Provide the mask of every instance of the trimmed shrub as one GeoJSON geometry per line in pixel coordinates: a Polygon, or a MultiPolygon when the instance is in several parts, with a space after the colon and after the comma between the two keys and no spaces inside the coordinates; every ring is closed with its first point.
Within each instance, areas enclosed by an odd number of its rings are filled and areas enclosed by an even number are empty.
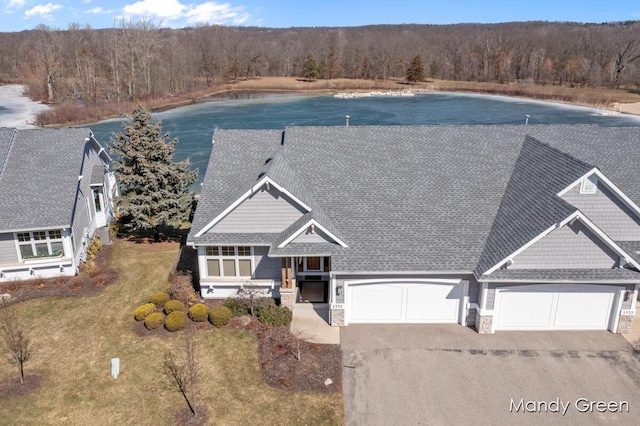
{"type": "Polygon", "coordinates": [[[249,309],[242,299],[235,297],[229,297],[224,301],[223,306],[227,307],[231,312],[233,317],[237,317],[245,315],[249,313],[249,309]]]}
{"type": "Polygon", "coordinates": [[[145,318],[144,323],[146,328],[151,330],[156,329],[163,325],[165,321],[165,315],[161,312],[155,312],[150,314],[145,318]]]}
{"type": "Polygon", "coordinates": [[[257,315],[257,311],[261,309],[270,309],[276,307],[276,304],[274,299],[270,297],[261,297],[256,300],[254,310],[256,311],[256,315],[257,315]]]}
{"type": "Polygon", "coordinates": [[[192,320],[198,322],[203,322],[207,320],[209,314],[209,310],[207,306],[203,304],[196,304],[191,306],[189,310],[189,315],[192,320]]]}
{"type": "Polygon", "coordinates": [[[138,306],[134,312],[134,318],[138,321],[144,320],[149,314],[153,313],[156,309],[156,305],[152,303],[148,303],[143,305],[138,306]]]}
{"type": "Polygon", "coordinates": [[[277,327],[287,326],[291,323],[292,319],[292,314],[291,310],[284,306],[277,306],[274,304],[273,306],[266,308],[262,308],[256,309],[256,315],[258,319],[261,323],[266,324],[277,327]]]}
{"type": "Polygon", "coordinates": [[[178,300],[173,299],[168,301],[164,304],[164,309],[166,314],[168,315],[176,311],[185,312],[185,308],[184,303],[178,300]]]}
{"type": "Polygon", "coordinates": [[[173,311],[167,315],[166,319],[164,324],[166,329],[171,332],[176,331],[183,329],[187,326],[187,317],[184,311],[173,311]]]}
{"type": "Polygon", "coordinates": [[[171,281],[169,289],[169,293],[172,299],[176,299],[182,301],[186,306],[190,306],[194,304],[198,301],[198,297],[193,287],[191,275],[181,274],[175,276],[171,281]]]}
{"type": "Polygon", "coordinates": [[[225,306],[217,306],[212,308],[209,314],[209,318],[211,323],[217,327],[221,327],[225,325],[230,321],[232,314],[229,308],[225,306]]]}
{"type": "Polygon", "coordinates": [[[155,292],[150,296],[149,301],[150,303],[154,303],[158,308],[160,308],[164,307],[165,303],[169,301],[170,299],[169,295],[167,293],[162,291],[157,291],[159,292],[155,292]]]}

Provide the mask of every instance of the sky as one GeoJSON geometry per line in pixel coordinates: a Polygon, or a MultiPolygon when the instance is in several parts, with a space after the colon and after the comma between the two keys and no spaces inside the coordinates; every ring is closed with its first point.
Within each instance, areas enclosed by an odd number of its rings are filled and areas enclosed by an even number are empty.
{"type": "Polygon", "coordinates": [[[640,0],[543,0],[529,1],[507,0],[391,0],[318,0],[314,1],[294,0],[237,0],[219,1],[183,0],[0,0],[0,32],[12,32],[32,29],[42,24],[55,29],[67,29],[70,24],[79,24],[81,28],[88,25],[94,28],[111,28],[122,22],[133,22],[144,19],[158,26],[176,28],[210,24],[286,28],[290,27],[357,26],[375,24],[400,24],[413,23],[424,24],[489,23],[538,20],[584,22],[595,23],[634,20],[640,20],[640,0]]]}

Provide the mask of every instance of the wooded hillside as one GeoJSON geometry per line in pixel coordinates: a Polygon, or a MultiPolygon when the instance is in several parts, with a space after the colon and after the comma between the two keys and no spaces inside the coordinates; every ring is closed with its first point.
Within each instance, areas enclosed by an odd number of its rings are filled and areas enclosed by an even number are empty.
{"type": "Polygon", "coordinates": [[[84,105],[187,94],[226,82],[256,76],[303,76],[303,64],[311,53],[320,67],[320,79],[346,78],[371,79],[404,78],[412,57],[420,54],[427,78],[469,81],[637,89],[640,85],[640,21],[598,24],[533,22],[494,24],[424,25],[386,25],[340,28],[298,28],[278,29],[247,27],[206,26],[181,29],[164,29],[145,21],[133,23],[121,22],[117,28],[98,30],[74,25],[64,31],[41,26],[34,30],[15,33],[0,33],[0,74],[2,81],[27,84],[34,99],[60,103],[72,101],[84,105]]]}

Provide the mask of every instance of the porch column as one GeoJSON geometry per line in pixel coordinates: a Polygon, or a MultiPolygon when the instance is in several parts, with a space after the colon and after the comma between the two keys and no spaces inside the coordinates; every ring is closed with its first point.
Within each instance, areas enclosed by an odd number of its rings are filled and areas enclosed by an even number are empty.
{"type": "Polygon", "coordinates": [[[292,309],[295,301],[295,280],[293,277],[293,272],[292,267],[293,263],[292,258],[286,257],[282,259],[281,282],[280,294],[281,296],[281,305],[286,306],[290,309],[292,309]]]}

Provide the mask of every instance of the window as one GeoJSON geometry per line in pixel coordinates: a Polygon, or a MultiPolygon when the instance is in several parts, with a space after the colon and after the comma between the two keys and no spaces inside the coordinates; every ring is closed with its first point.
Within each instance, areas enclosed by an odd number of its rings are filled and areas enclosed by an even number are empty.
{"type": "Polygon", "coordinates": [[[210,246],[205,248],[206,261],[207,265],[207,274],[211,277],[252,277],[252,251],[250,246],[210,246]]]}
{"type": "Polygon", "coordinates": [[[49,231],[44,231],[22,232],[16,234],[21,258],[26,259],[60,256],[64,255],[64,249],[61,230],[53,230],[49,231]]]}
{"type": "Polygon", "coordinates": [[[598,180],[596,176],[592,175],[587,178],[582,180],[580,188],[580,194],[594,194],[597,192],[597,188],[598,180]]]}
{"type": "Polygon", "coordinates": [[[93,194],[93,199],[95,210],[96,213],[100,213],[103,209],[103,197],[101,191],[102,190],[94,189],[92,190],[93,194]]]}

